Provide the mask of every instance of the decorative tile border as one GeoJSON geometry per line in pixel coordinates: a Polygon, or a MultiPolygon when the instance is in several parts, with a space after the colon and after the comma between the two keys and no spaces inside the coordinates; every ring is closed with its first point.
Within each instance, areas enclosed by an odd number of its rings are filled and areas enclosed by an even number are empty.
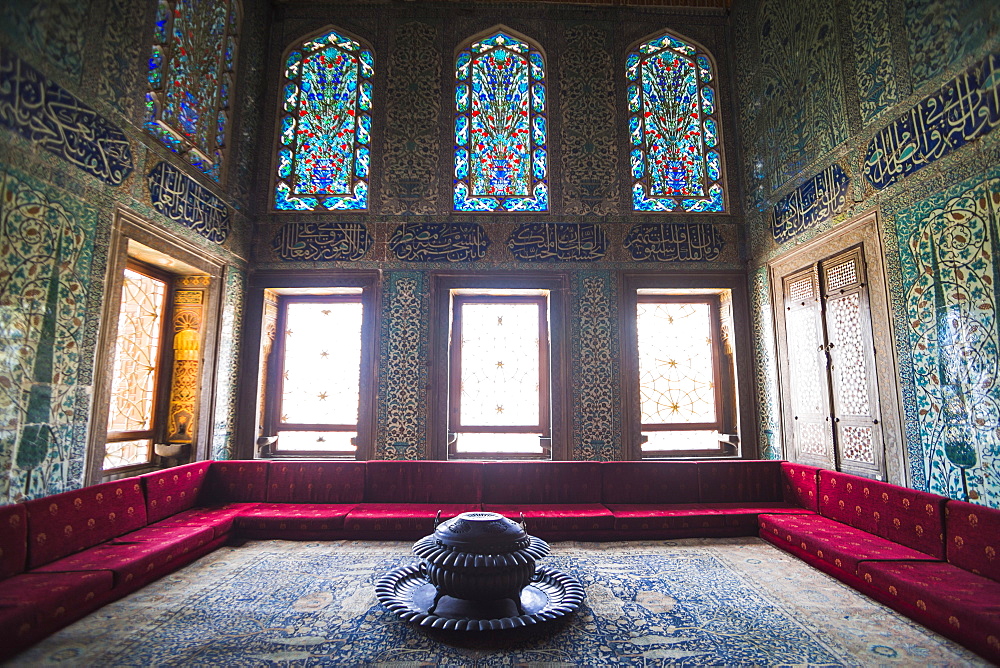
{"type": "Polygon", "coordinates": [[[713,224],[707,223],[638,223],[629,229],[623,245],[629,252],[633,260],[647,262],[668,262],[713,261],[722,253],[725,243],[723,236],[713,224]]]}
{"type": "Polygon", "coordinates": [[[603,259],[608,250],[608,238],[601,226],[595,223],[525,223],[516,227],[508,239],[507,246],[516,260],[528,262],[594,261],[603,259]]]}
{"type": "Polygon", "coordinates": [[[484,228],[476,223],[426,223],[417,222],[400,224],[389,241],[389,249],[397,259],[408,262],[458,262],[479,260],[484,257],[490,244],[490,240],[484,228]]]}
{"type": "Polygon", "coordinates": [[[287,261],[356,261],[362,259],[372,247],[373,239],[364,223],[316,222],[297,222],[284,224],[272,240],[272,247],[278,257],[287,261]]]}
{"type": "Polygon", "coordinates": [[[170,163],[160,162],[147,174],[147,183],[153,208],[166,217],[196,232],[207,239],[221,244],[228,238],[231,214],[229,207],[220,199],[170,163]]]}
{"type": "Polygon", "coordinates": [[[791,240],[804,231],[814,228],[844,212],[847,206],[847,197],[851,180],[838,163],[834,164],[800,186],[778,201],[772,209],[771,226],[773,239],[779,244],[791,240]]]}

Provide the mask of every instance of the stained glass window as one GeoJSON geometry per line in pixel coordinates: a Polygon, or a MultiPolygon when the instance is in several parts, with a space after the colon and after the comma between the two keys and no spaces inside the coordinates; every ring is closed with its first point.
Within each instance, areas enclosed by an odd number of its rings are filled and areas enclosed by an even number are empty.
{"type": "Polygon", "coordinates": [[[354,452],[359,420],[363,306],[359,295],[283,299],[282,338],[280,372],[281,390],[276,431],[278,438],[277,447],[279,451],[354,452]]]}
{"type": "Polygon", "coordinates": [[[362,210],[367,208],[369,175],[372,96],[373,52],[358,41],[332,29],[317,37],[307,40],[290,51],[285,59],[281,94],[282,114],[279,127],[275,193],[275,208],[279,210],[362,210]]]}
{"type": "Polygon", "coordinates": [[[167,286],[164,281],[129,268],[124,273],[119,321],[113,366],[111,397],[104,465],[104,470],[148,462],[150,458],[155,416],[155,397],[162,342],[162,329],[167,286]]]}
{"type": "Polygon", "coordinates": [[[200,171],[216,181],[220,180],[231,120],[230,111],[240,14],[237,0],[158,0],[152,49],[148,65],[145,128],[200,171]]]}
{"type": "Polygon", "coordinates": [[[641,44],[626,57],[626,68],[631,154],[633,209],[639,211],[721,212],[725,210],[723,169],[721,153],[721,126],[714,84],[715,76],[711,57],[699,48],[669,34],[665,34],[641,44]]]}
{"type": "Polygon", "coordinates": [[[455,297],[451,353],[452,376],[450,425],[456,453],[480,452],[541,454],[543,449],[540,439],[548,435],[548,393],[546,297],[541,295],[463,295],[455,297]]]}
{"type": "Polygon", "coordinates": [[[459,212],[524,211],[546,211],[548,207],[548,175],[545,61],[541,52],[526,41],[499,30],[484,39],[475,41],[459,52],[456,62],[454,193],[454,210],[459,212]]]}

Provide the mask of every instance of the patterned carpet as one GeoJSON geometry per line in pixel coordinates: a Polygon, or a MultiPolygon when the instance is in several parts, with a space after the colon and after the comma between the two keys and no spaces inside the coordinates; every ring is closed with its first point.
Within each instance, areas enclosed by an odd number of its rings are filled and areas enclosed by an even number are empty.
{"type": "Polygon", "coordinates": [[[556,543],[542,563],[574,574],[585,586],[588,598],[576,615],[551,624],[485,635],[420,631],[390,615],[374,598],[373,582],[392,567],[414,562],[407,543],[259,541],[222,549],[67,628],[16,658],[13,665],[112,666],[389,666],[742,665],[934,665],[949,666],[986,665],[973,654],[881,606],[757,538],[738,538],[618,543],[556,543]]]}

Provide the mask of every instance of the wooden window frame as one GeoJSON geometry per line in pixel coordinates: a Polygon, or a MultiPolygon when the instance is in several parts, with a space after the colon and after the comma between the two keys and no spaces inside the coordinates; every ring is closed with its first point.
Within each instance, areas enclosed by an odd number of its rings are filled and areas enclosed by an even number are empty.
{"type": "Polygon", "coordinates": [[[260,270],[249,276],[241,351],[240,376],[249,381],[241,383],[238,401],[238,416],[235,432],[234,458],[369,460],[375,455],[376,391],[378,387],[378,342],[381,329],[381,272],[366,270],[260,270]],[[258,442],[258,438],[273,435],[268,409],[270,404],[266,395],[276,387],[278,339],[274,341],[267,366],[267,377],[261,380],[261,346],[265,333],[265,292],[271,290],[281,295],[283,290],[294,291],[302,296],[326,296],[323,292],[335,288],[361,288],[360,296],[363,306],[360,396],[356,449],[354,453],[340,452],[272,451],[258,442]],[[260,411],[262,385],[266,388],[263,398],[265,407],[262,415],[260,411]]]}
{"type": "MultiPolygon", "coordinates": [[[[108,444],[135,440],[146,439],[150,441],[145,461],[123,466],[105,469],[102,458],[101,469],[104,474],[120,474],[149,467],[153,463],[154,453],[154,445],[163,435],[163,426],[166,409],[163,397],[169,397],[170,391],[169,387],[173,357],[173,351],[169,334],[169,324],[172,318],[172,311],[175,275],[131,257],[127,257],[122,273],[122,281],[119,285],[118,311],[120,314],[122,299],[122,285],[124,281],[124,271],[129,270],[162,282],[165,287],[160,316],[159,341],[155,364],[149,428],[145,430],[107,431],[104,439],[105,451],[108,444]]],[[[113,355],[117,356],[117,336],[113,355]]]]}
{"type": "Polygon", "coordinates": [[[567,301],[570,293],[570,277],[564,272],[501,272],[497,271],[469,272],[431,272],[430,280],[429,371],[429,395],[427,428],[428,458],[482,461],[509,460],[567,460],[571,451],[570,393],[571,389],[569,346],[570,342],[567,301]],[[449,389],[451,376],[449,346],[452,329],[452,291],[471,290],[530,290],[547,290],[549,401],[549,446],[541,454],[488,452],[452,453],[449,447],[449,389]]]}
{"type": "MultiPolygon", "coordinates": [[[[487,426],[461,424],[461,392],[449,392],[449,431],[453,433],[539,433],[542,439],[551,439],[551,435],[548,322],[548,295],[467,295],[457,294],[452,299],[452,320],[451,343],[449,347],[449,389],[461,386],[462,347],[462,307],[471,304],[536,304],[539,312],[538,350],[539,358],[539,422],[533,425],[487,426]]],[[[458,458],[470,454],[457,452],[449,438],[449,457],[458,458]]]]}
{"type": "MultiPolygon", "coordinates": [[[[281,420],[282,399],[284,394],[284,377],[282,371],[286,347],[286,337],[281,334],[287,329],[287,308],[288,304],[316,303],[320,304],[353,303],[364,305],[361,293],[349,294],[319,295],[278,295],[277,336],[271,353],[273,361],[269,373],[270,377],[268,385],[271,391],[265,394],[266,409],[265,428],[267,433],[273,435],[280,431],[309,431],[354,432],[360,435],[360,423],[361,385],[359,381],[359,421],[353,424],[309,423],[286,423],[281,420]]],[[[273,453],[277,457],[298,457],[351,458],[354,453],[343,451],[311,450],[288,450],[280,449],[280,438],[273,453]]],[[[364,358],[364,339],[362,335],[362,361],[364,358]]],[[[357,440],[355,439],[355,451],[357,450],[357,440]]]]}
{"type": "MultiPolygon", "coordinates": [[[[671,273],[657,272],[624,272],[619,275],[619,333],[621,344],[621,375],[623,458],[631,460],[701,459],[732,458],[754,459],[760,456],[757,436],[750,334],[749,300],[746,274],[739,272],[671,273]],[[721,395],[720,448],[707,449],[643,451],[643,430],[640,407],[636,308],[641,296],[639,290],[650,291],[649,296],[658,301],[674,298],[685,303],[713,297],[719,301],[718,319],[714,321],[713,339],[721,353],[717,357],[721,382],[716,383],[717,396],[721,395]],[[721,299],[727,292],[731,301],[721,299]]],[[[685,431],[674,426],[673,431],[685,431]]]]}
{"type": "MultiPolygon", "coordinates": [[[[715,422],[655,423],[640,423],[640,431],[725,431],[725,422],[724,389],[728,391],[722,373],[721,326],[720,300],[718,296],[693,294],[689,295],[667,295],[641,294],[636,296],[636,304],[707,304],[710,308],[709,336],[711,341],[714,394],[714,403],[716,418],[715,422]]],[[[636,344],[636,370],[638,371],[638,348],[636,344]]]]}

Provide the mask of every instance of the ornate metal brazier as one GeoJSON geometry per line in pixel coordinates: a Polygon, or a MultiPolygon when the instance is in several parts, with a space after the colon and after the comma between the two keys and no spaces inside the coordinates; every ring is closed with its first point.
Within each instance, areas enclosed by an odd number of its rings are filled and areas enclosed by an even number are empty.
{"type": "Polygon", "coordinates": [[[414,553],[423,559],[421,568],[425,577],[438,590],[434,602],[428,612],[433,613],[442,596],[477,601],[486,601],[508,598],[514,601],[520,614],[525,614],[521,602],[521,592],[531,581],[535,573],[536,559],[549,555],[549,546],[545,541],[527,534],[524,526],[495,513],[487,512],[468,512],[438,524],[433,534],[417,541],[412,548],[414,553]]]}
{"type": "Polygon", "coordinates": [[[401,567],[389,572],[378,581],[375,594],[384,605],[403,619],[434,628],[457,630],[496,630],[530,625],[566,615],[577,609],[583,598],[583,588],[575,577],[553,569],[536,568],[536,560],[549,554],[549,546],[545,541],[527,534],[524,525],[493,512],[469,512],[436,524],[434,533],[417,541],[411,551],[422,560],[420,564],[401,567]]]}

